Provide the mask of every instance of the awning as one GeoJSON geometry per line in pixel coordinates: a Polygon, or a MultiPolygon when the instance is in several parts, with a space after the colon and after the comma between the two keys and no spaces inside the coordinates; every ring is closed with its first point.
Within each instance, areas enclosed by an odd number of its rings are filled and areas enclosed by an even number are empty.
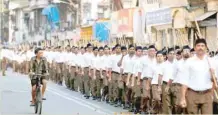
{"type": "Polygon", "coordinates": [[[195,18],[196,21],[202,21],[217,13],[218,12],[212,11],[210,12],[204,13],[204,14],[195,18]]]}

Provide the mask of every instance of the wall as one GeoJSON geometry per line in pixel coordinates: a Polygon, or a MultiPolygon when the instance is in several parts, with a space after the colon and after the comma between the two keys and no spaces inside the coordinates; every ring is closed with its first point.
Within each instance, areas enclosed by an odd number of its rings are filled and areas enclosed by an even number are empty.
{"type": "Polygon", "coordinates": [[[212,26],[210,27],[206,27],[206,38],[208,46],[211,51],[215,51],[218,49],[216,49],[218,46],[217,47],[217,42],[213,42],[216,41],[217,41],[217,30],[216,26],[212,26]]]}

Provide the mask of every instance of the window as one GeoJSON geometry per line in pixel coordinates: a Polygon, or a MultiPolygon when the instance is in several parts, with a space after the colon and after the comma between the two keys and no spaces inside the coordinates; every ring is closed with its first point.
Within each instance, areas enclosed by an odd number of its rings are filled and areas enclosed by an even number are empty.
{"type": "Polygon", "coordinates": [[[159,0],[146,0],[146,3],[149,4],[159,3],[159,0]]]}

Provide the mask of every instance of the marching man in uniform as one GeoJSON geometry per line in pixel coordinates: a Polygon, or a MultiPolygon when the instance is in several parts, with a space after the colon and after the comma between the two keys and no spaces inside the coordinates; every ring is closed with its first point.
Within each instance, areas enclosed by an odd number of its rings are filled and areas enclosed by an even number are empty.
{"type": "Polygon", "coordinates": [[[184,111],[182,110],[184,109],[180,108],[179,103],[180,98],[181,94],[182,93],[180,93],[182,84],[184,79],[184,72],[185,66],[184,68],[185,63],[188,59],[190,56],[190,50],[189,46],[184,46],[182,50],[182,59],[177,61],[175,65],[174,63],[174,71],[173,71],[174,73],[172,77],[174,78],[170,78],[170,79],[172,83],[172,89],[171,87],[173,98],[173,103],[172,101],[173,110],[174,114],[180,114],[184,111]]]}
{"type": "Polygon", "coordinates": [[[214,79],[213,80],[211,74],[215,74],[215,66],[211,58],[206,55],[207,48],[207,44],[205,39],[197,39],[195,43],[195,48],[196,55],[187,60],[187,61],[185,65],[184,80],[182,88],[182,92],[181,99],[180,103],[182,107],[187,107],[187,110],[188,114],[199,114],[199,109],[201,114],[213,114],[213,105],[212,107],[213,99],[213,91],[212,91],[214,79]]]}

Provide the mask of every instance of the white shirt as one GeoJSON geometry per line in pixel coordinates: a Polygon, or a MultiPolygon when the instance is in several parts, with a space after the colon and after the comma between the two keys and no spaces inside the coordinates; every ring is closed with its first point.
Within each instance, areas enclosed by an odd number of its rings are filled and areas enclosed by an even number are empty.
{"type": "Polygon", "coordinates": [[[6,57],[10,60],[13,60],[14,56],[14,52],[11,50],[6,51],[8,52],[8,56],[7,54],[8,57],[6,57]]]}
{"type": "Polygon", "coordinates": [[[163,63],[158,64],[160,63],[156,63],[156,64],[152,66],[152,79],[151,84],[158,84],[159,75],[163,75],[164,65],[163,63]]]}
{"type": "Polygon", "coordinates": [[[184,82],[184,77],[185,67],[185,63],[187,60],[182,59],[180,60],[175,63],[173,69],[174,69],[173,73],[174,71],[173,76],[173,78],[171,78],[173,81],[173,83],[178,83],[183,84],[184,82]]]}
{"type": "Polygon", "coordinates": [[[65,59],[63,55],[63,52],[57,52],[56,54],[55,61],[58,63],[62,63],[66,60],[65,59]]]}
{"type": "Polygon", "coordinates": [[[145,57],[143,57],[143,68],[142,77],[145,78],[143,77],[152,78],[152,65],[155,65],[156,63],[156,58],[154,58],[152,59],[147,56],[145,57]]]}
{"type": "Polygon", "coordinates": [[[91,66],[91,60],[93,57],[94,56],[93,53],[89,53],[88,52],[84,53],[83,57],[84,55],[84,67],[87,67],[91,66]]]}
{"type": "Polygon", "coordinates": [[[98,64],[98,56],[93,56],[91,59],[91,68],[94,69],[98,70],[99,69],[98,64]]]}
{"type": "Polygon", "coordinates": [[[88,66],[87,65],[86,63],[85,65],[85,55],[80,53],[77,55],[77,59],[78,59],[76,62],[77,65],[83,68],[88,66]]]}
{"type": "Polygon", "coordinates": [[[123,57],[123,59],[121,67],[122,68],[124,73],[133,73],[133,69],[134,61],[135,56],[129,57],[131,56],[127,55],[123,57]]]}
{"type": "Polygon", "coordinates": [[[77,57],[75,53],[70,53],[69,56],[69,62],[68,62],[70,66],[76,66],[76,61],[77,57]]]}
{"type": "Polygon", "coordinates": [[[111,55],[104,55],[104,67],[106,67],[102,70],[107,70],[107,72],[110,67],[111,69],[111,64],[110,66],[111,62],[110,59],[111,61],[111,55]]]}
{"type": "Polygon", "coordinates": [[[174,63],[176,62],[169,62],[168,59],[165,63],[164,61],[164,65],[163,76],[163,81],[168,82],[169,82],[169,80],[173,78],[173,71],[174,63]]]}
{"type": "Polygon", "coordinates": [[[33,51],[29,50],[28,50],[26,54],[27,58],[27,61],[30,61],[32,57],[36,56],[35,55],[33,51]]]}
{"type": "Polygon", "coordinates": [[[112,71],[120,73],[120,67],[117,66],[119,65],[117,65],[120,60],[122,56],[122,54],[118,55],[115,54],[111,56],[111,65],[110,63],[112,70],[112,71]]]}
{"type": "Polygon", "coordinates": [[[105,59],[107,57],[104,56],[98,56],[97,64],[98,70],[102,69],[100,70],[105,70],[107,62],[106,64],[105,59]]]}
{"type": "Polygon", "coordinates": [[[184,71],[185,77],[184,84],[186,85],[193,90],[198,91],[204,91],[212,88],[212,84],[210,72],[209,70],[210,68],[215,69],[215,66],[213,61],[210,57],[206,56],[204,56],[203,60],[201,60],[196,56],[194,56],[187,60],[187,62],[185,64],[185,73],[184,71]],[[210,67],[209,65],[210,62],[210,67]]]}
{"type": "Polygon", "coordinates": [[[135,56],[134,61],[133,70],[133,74],[136,76],[138,76],[138,73],[142,73],[143,69],[143,64],[142,63],[143,61],[143,57],[139,57],[135,56]]]}

